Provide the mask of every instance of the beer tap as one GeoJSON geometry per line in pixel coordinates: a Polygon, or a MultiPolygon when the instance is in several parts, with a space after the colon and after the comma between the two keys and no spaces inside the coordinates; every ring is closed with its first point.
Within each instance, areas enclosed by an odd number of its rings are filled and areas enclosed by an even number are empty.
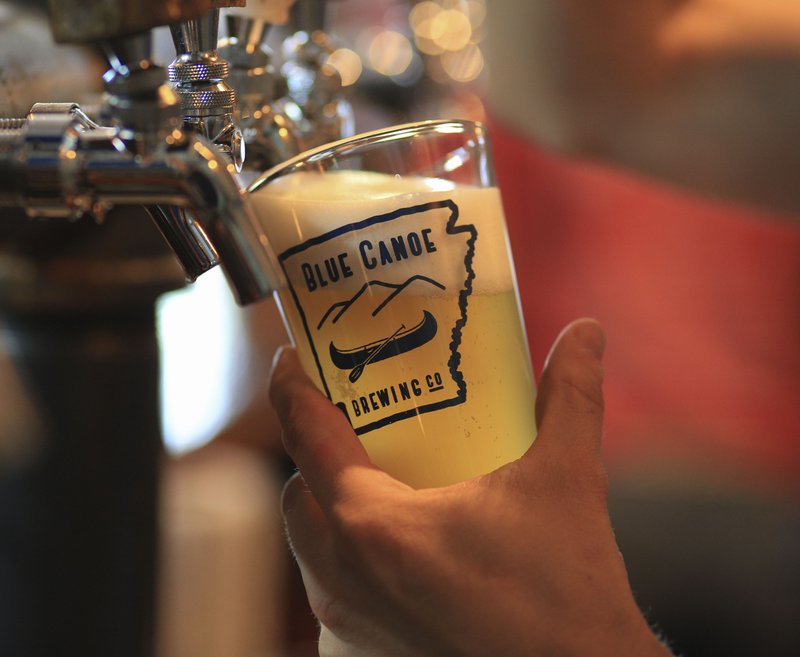
{"type": "Polygon", "coordinates": [[[324,31],[326,13],[324,0],[300,0],[296,8],[299,29],[284,41],[282,47],[285,62],[281,70],[289,85],[289,96],[301,107],[303,114],[303,137],[308,147],[314,147],[352,135],[355,131],[355,121],[353,108],[342,92],[343,86],[339,73],[326,60],[337,48],[335,40],[324,31]]]}
{"type": "MultiPolygon", "coordinates": [[[[236,92],[226,83],[230,66],[216,51],[219,9],[214,7],[203,16],[185,20],[170,26],[177,56],[168,68],[168,77],[179,98],[184,130],[201,135],[216,145],[223,154],[232,162],[236,172],[240,171],[245,155],[245,147],[241,131],[233,117],[236,107],[236,92]]],[[[219,256],[202,227],[189,210],[183,207],[166,205],[149,205],[146,209],[182,263],[187,277],[190,281],[219,263],[219,256]]]]}
{"type": "Polygon", "coordinates": [[[246,171],[257,175],[306,149],[302,136],[304,119],[301,108],[288,96],[288,83],[273,64],[273,52],[265,42],[272,26],[285,23],[288,19],[287,6],[294,0],[251,0],[247,7],[226,9],[227,37],[219,42],[219,52],[231,65],[230,80],[239,95],[240,122],[247,148],[246,171]]]}
{"type": "Polygon", "coordinates": [[[189,219],[181,212],[162,211],[158,222],[191,279],[220,260],[241,303],[249,303],[269,294],[276,268],[260,247],[252,211],[234,178],[242,144],[239,131],[229,119],[233,93],[216,81],[211,91],[199,91],[193,86],[184,94],[190,103],[182,103],[175,91],[164,82],[163,72],[142,54],[149,49],[149,35],[138,35],[105,44],[111,66],[105,77],[107,98],[102,116],[111,122],[104,127],[91,124],[75,105],[35,106],[25,121],[17,121],[1,135],[4,147],[0,152],[0,205],[23,207],[29,216],[74,219],[90,213],[98,220],[114,205],[141,205],[192,210],[189,219]],[[203,135],[189,132],[180,127],[189,105],[198,128],[224,143],[222,151],[203,135]],[[212,99],[207,109],[198,100],[204,96],[212,99]],[[225,151],[233,157],[233,163],[224,156],[225,151]]]}
{"type": "MultiPolygon", "coordinates": [[[[136,4],[117,0],[50,0],[52,33],[63,43],[103,43],[110,66],[104,77],[106,94],[101,110],[90,117],[76,103],[35,103],[25,117],[0,119],[0,343],[6,371],[13,371],[35,417],[11,438],[21,445],[18,457],[0,460],[0,653],[38,657],[76,650],[87,656],[136,657],[152,654],[154,635],[158,489],[162,446],[158,410],[158,348],[155,331],[155,299],[184,283],[174,257],[163,244],[141,207],[187,209],[192,224],[182,212],[161,213],[159,225],[190,279],[220,261],[241,303],[265,297],[275,282],[275,267],[261,247],[254,215],[236,180],[237,134],[226,116],[228,105],[197,109],[193,116],[202,130],[185,129],[186,110],[165,72],[151,61],[149,29],[181,20],[202,22],[212,8],[244,4],[244,0],[139,0],[136,4]]],[[[219,78],[202,78],[220,92],[219,78]]]]}
{"type": "Polygon", "coordinates": [[[237,172],[241,170],[245,155],[244,144],[241,130],[232,117],[237,107],[237,93],[227,82],[230,66],[217,50],[219,19],[219,9],[213,9],[200,19],[192,19],[170,26],[177,55],[176,59],[168,66],[169,78],[180,98],[185,127],[213,142],[231,159],[237,172]]]}

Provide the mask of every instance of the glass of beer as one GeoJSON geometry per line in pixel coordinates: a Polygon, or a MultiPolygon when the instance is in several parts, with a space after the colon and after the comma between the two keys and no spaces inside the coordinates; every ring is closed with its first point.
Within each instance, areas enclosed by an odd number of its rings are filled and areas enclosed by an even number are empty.
{"type": "Polygon", "coordinates": [[[495,184],[486,129],[479,123],[460,121],[427,121],[384,129],[336,142],[300,155],[263,174],[249,188],[265,244],[276,256],[284,279],[277,293],[280,308],[305,370],[347,418],[375,463],[401,481],[418,488],[448,485],[483,474],[521,456],[535,439],[535,385],[521,314],[499,191],[495,184]]]}

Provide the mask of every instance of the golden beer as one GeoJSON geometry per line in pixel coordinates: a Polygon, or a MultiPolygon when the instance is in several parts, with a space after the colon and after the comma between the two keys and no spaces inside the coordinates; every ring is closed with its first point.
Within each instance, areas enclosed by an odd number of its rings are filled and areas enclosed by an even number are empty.
{"type": "Polygon", "coordinates": [[[252,201],[287,281],[277,292],[281,308],[307,373],[349,419],[374,462],[395,477],[415,487],[440,486],[473,478],[521,456],[535,438],[535,388],[510,259],[498,189],[457,184],[443,179],[406,177],[351,171],[321,173],[296,173],[275,179],[252,194],[252,201]]]}

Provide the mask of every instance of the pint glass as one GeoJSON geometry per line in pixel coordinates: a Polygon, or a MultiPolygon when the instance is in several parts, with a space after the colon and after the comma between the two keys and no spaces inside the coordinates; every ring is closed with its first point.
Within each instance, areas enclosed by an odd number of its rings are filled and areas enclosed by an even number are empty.
{"type": "Polygon", "coordinates": [[[266,244],[275,254],[285,279],[277,293],[280,307],[305,369],[319,387],[346,416],[375,463],[399,479],[417,488],[447,485],[485,473],[521,456],[535,438],[534,380],[522,321],[499,191],[494,182],[486,131],[478,122],[432,121],[399,126],[361,135],[309,151],[265,173],[248,188],[266,244]]]}

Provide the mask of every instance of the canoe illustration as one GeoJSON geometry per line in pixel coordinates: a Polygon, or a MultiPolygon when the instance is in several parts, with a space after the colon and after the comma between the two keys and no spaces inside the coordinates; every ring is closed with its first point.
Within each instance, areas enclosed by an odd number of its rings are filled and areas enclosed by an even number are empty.
{"type": "Polygon", "coordinates": [[[424,309],[422,320],[416,325],[410,328],[399,331],[393,336],[388,336],[361,346],[351,349],[338,349],[331,340],[329,347],[330,356],[334,365],[340,369],[353,369],[365,363],[365,361],[376,362],[410,351],[430,341],[436,334],[438,326],[435,317],[428,311],[424,309]]]}

